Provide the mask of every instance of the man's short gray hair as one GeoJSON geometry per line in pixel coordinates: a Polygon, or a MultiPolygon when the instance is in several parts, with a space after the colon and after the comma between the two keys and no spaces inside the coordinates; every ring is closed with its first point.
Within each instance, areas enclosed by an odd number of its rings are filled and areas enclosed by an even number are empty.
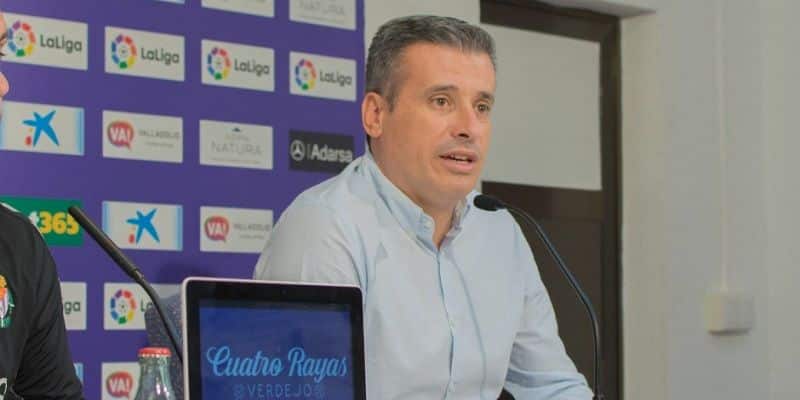
{"type": "Polygon", "coordinates": [[[428,43],[452,47],[463,51],[484,53],[488,55],[496,70],[495,49],[493,39],[486,31],[479,27],[458,19],[450,17],[430,16],[409,16],[394,19],[387,22],[380,27],[375,35],[369,48],[366,69],[366,93],[374,92],[384,96],[387,100],[391,109],[394,103],[399,79],[397,72],[398,68],[397,62],[405,48],[416,43],[428,43]]]}

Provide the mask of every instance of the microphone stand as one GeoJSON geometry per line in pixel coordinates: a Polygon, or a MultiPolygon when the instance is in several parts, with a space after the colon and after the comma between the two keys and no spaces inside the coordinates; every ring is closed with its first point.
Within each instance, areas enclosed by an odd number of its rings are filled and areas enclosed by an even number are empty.
{"type": "Polygon", "coordinates": [[[152,301],[155,308],[159,316],[167,329],[168,336],[174,349],[174,353],[181,364],[183,361],[181,348],[178,346],[177,331],[171,321],[167,318],[162,301],[151,285],[148,283],[143,274],[124,254],[105,233],[100,230],[81,209],[76,206],[70,206],[68,211],[75,219],[89,234],[95,241],[129,277],[143,288],[152,301]]]}
{"type": "Polygon", "coordinates": [[[543,243],[551,256],[555,261],[559,269],[567,280],[570,285],[578,295],[588,314],[592,324],[593,345],[594,355],[593,400],[604,400],[604,396],[601,391],[600,374],[601,376],[600,359],[601,348],[599,322],[591,302],[588,296],[582,289],[577,280],[568,268],[560,255],[540,225],[535,219],[522,209],[507,204],[499,200],[487,195],[477,195],[473,201],[477,208],[489,211],[495,211],[501,209],[506,209],[511,213],[520,217],[535,229],[536,233],[543,243]]]}

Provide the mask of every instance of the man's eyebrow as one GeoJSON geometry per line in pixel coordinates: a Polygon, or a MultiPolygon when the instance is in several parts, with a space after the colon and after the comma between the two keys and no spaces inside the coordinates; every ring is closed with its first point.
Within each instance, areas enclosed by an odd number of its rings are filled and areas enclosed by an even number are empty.
{"type": "Polygon", "coordinates": [[[450,91],[457,91],[457,87],[454,85],[448,84],[444,84],[442,85],[435,85],[425,90],[426,95],[429,95],[434,93],[450,91]]]}
{"type": "Polygon", "coordinates": [[[481,91],[479,94],[479,99],[488,101],[493,104],[495,99],[493,94],[489,92],[481,91]]]}
{"type": "MultiPolygon", "coordinates": [[[[435,93],[458,91],[458,87],[456,85],[448,84],[444,84],[440,85],[435,85],[425,90],[425,95],[428,96],[435,93]]],[[[483,100],[493,103],[495,99],[493,93],[485,91],[480,91],[478,94],[478,99],[483,100]]]]}

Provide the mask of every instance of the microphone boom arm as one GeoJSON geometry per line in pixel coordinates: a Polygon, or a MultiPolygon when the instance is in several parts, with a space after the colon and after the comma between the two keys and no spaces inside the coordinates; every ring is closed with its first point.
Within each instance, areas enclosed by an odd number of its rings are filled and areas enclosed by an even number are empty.
{"type": "Polygon", "coordinates": [[[512,206],[505,205],[508,211],[522,218],[535,228],[536,233],[543,243],[551,256],[555,261],[559,269],[575,292],[577,293],[591,320],[594,345],[594,378],[593,387],[595,400],[604,400],[600,387],[600,332],[598,319],[588,295],[583,291],[574,275],[570,271],[539,223],[533,218],[525,212],[512,206]]]}
{"type": "Polygon", "coordinates": [[[174,349],[174,353],[182,365],[183,361],[181,347],[178,346],[177,335],[177,330],[168,318],[167,319],[163,304],[160,298],[153,288],[147,281],[142,273],[131,260],[126,257],[125,255],[107,235],[99,229],[81,209],[76,206],[70,206],[68,211],[75,219],[89,234],[98,244],[121,268],[129,277],[143,288],[152,301],[153,305],[165,326],[171,343],[174,349]]]}

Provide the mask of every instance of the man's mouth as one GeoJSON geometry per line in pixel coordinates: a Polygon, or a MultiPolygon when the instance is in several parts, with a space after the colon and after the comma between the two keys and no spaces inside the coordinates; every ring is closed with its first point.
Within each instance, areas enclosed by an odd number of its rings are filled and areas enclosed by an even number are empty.
{"type": "Polygon", "coordinates": [[[440,158],[447,160],[450,160],[462,163],[466,163],[473,164],[477,159],[477,155],[471,152],[453,152],[440,155],[440,158]]]}
{"type": "Polygon", "coordinates": [[[477,170],[479,157],[477,153],[470,151],[463,151],[462,150],[445,153],[439,156],[443,163],[446,169],[455,174],[460,175],[469,175],[474,174],[477,170]]]}

